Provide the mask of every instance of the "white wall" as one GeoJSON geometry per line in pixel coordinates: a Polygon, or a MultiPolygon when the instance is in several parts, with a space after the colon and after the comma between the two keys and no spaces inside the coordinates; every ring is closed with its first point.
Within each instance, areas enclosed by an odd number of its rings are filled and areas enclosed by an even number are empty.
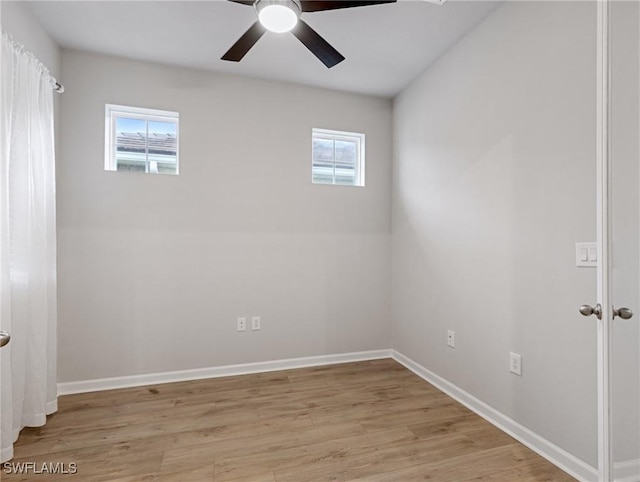
{"type": "Polygon", "coordinates": [[[390,335],[390,236],[391,104],[389,100],[232,76],[188,70],[71,51],[62,52],[66,91],[63,98],[58,188],[59,284],[59,378],[62,382],[375,349],[388,348],[390,335]],[[104,103],[112,103],[176,111],[180,113],[180,176],[164,176],[104,171],[104,103]],[[366,133],[366,188],[312,185],[310,167],[312,126],[366,133]],[[236,316],[262,316],[262,331],[236,333],[236,316]]]}
{"type": "Polygon", "coordinates": [[[586,462],[596,466],[596,321],[578,315],[579,305],[595,302],[595,269],[575,268],[574,242],[595,240],[595,3],[569,2],[507,2],[405,90],[394,102],[394,149],[392,231],[392,303],[394,348],[586,462]],[[523,355],[523,377],[508,373],[509,351],[523,355]],[[447,328],[456,331],[456,349],[446,347],[447,328]]]}

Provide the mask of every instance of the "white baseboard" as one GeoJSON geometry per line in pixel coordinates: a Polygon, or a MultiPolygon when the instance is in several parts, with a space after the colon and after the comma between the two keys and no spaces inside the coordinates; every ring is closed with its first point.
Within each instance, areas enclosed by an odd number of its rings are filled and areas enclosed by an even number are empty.
{"type": "Polygon", "coordinates": [[[58,396],[63,395],[126,388],[165,383],[223,377],[283,370],[308,367],[387,358],[392,358],[390,349],[315,356],[308,357],[242,364],[213,367],[147,374],[58,383],[58,396]]]}
{"type": "Polygon", "coordinates": [[[452,383],[439,376],[407,357],[392,349],[392,358],[416,374],[453,398],[474,412],[557,466],[564,471],[583,482],[592,482],[598,480],[598,470],[574,456],[498,411],[452,383]]]}
{"type": "Polygon", "coordinates": [[[640,459],[636,459],[627,461],[614,463],[614,477],[616,482],[640,482],[640,459]]]}

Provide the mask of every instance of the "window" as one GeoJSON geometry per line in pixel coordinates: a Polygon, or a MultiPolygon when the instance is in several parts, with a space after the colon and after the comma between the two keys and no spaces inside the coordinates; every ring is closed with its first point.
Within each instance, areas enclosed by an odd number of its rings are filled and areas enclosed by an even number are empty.
{"type": "Polygon", "coordinates": [[[316,184],[326,184],[356,186],[364,186],[364,162],[365,140],[364,134],[326,130],[314,128],[312,132],[312,182],[316,184]]]}
{"type": "Polygon", "coordinates": [[[178,174],[178,113],[165,111],[107,104],[105,111],[106,120],[105,135],[105,170],[118,171],[128,171],[163,174],[178,174]]]}

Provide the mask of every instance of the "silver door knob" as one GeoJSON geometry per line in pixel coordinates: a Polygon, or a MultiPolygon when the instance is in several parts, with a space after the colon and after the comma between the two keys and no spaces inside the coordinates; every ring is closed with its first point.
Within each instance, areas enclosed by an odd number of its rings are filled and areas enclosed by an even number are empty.
{"type": "Polygon", "coordinates": [[[614,308],[613,312],[613,316],[615,319],[616,315],[622,319],[628,320],[628,319],[632,318],[633,314],[632,310],[628,308],[624,307],[620,307],[622,308],[616,309],[614,308]]]}
{"type": "Polygon", "coordinates": [[[10,339],[10,334],[5,331],[0,331],[0,347],[2,347],[9,343],[10,339]]]}
{"type": "Polygon", "coordinates": [[[602,313],[602,309],[600,304],[596,304],[595,308],[589,305],[582,305],[579,310],[582,315],[585,316],[589,316],[594,315],[599,319],[601,319],[602,313]]]}

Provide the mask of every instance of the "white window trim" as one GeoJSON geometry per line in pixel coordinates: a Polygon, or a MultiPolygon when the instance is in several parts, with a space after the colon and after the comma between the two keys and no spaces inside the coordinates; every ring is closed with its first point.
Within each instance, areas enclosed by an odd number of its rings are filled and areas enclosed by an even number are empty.
{"type": "MultiPolygon", "coordinates": [[[[330,184],[326,183],[317,183],[313,181],[313,140],[315,136],[326,136],[333,140],[339,140],[352,141],[357,138],[357,155],[356,177],[354,185],[345,185],[345,187],[365,187],[365,135],[366,134],[346,131],[342,131],[320,128],[312,128],[312,165],[311,172],[312,184],[321,185],[327,185],[334,186],[339,185],[334,183],[330,184]]],[[[335,168],[335,154],[334,156],[334,170],[335,168]]]]}
{"type": "Polygon", "coordinates": [[[104,169],[108,171],[117,171],[115,148],[115,132],[116,118],[119,116],[125,116],[128,118],[134,118],[143,119],[147,121],[171,122],[175,122],[176,126],[176,171],[175,176],[179,174],[180,163],[179,158],[179,144],[180,140],[179,131],[179,113],[177,112],[112,104],[105,104],[105,160],[104,169]]]}

